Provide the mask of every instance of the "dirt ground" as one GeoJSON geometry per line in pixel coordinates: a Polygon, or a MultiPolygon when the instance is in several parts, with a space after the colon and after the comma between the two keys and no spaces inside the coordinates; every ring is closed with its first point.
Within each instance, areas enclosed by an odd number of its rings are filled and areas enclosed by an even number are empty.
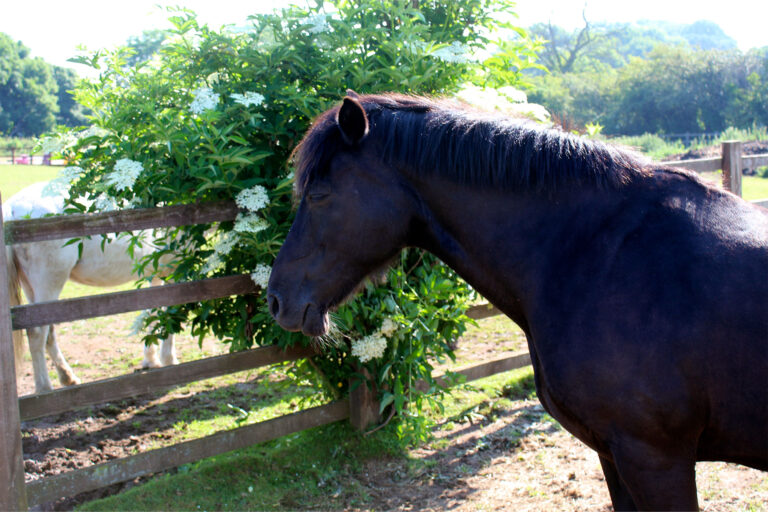
{"type": "MultiPolygon", "coordinates": [[[[610,502],[596,455],[566,432],[547,420],[538,401],[522,400],[492,416],[479,416],[475,421],[455,422],[437,431],[438,442],[413,453],[426,462],[421,471],[413,475],[401,460],[370,460],[364,476],[375,510],[449,510],[464,511],[512,509],[519,510],[611,510],[610,502]]],[[[184,388],[155,396],[138,397],[89,409],[79,413],[69,413],[23,423],[23,447],[28,481],[166,445],[180,436],[178,417],[184,410],[207,408],[216,410],[221,406],[216,397],[215,381],[205,381],[195,394],[184,388]]],[[[93,321],[67,324],[58,327],[63,351],[84,382],[106,377],[137,367],[141,359],[141,347],[136,339],[126,335],[133,317],[122,314],[94,327],[93,321]]],[[[735,465],[720,463],[701,463],[696,467],[701,509],[711,511],[768,510],[768,474],[735,465]]],[[[470,364],[524,348],[522,336],[498,318],[485,320],[483,330],[474,330],[459,343],[459,359],[470,364]]],[[[140,483],[141,479],[44,505],[40,510],[70,510],[75,504],[116,493],[140,483]]],[[[201,350],[192,338],[181,337],[177,344],[182,362],[223,352],[225,348],[207,340],[201,350]]],[[[34,391],[30,364],[27,359],[19,386],[24,394],[34,391]]],[[[253,374],[243,373],[231,386],[247,386],[253,374]]]]}

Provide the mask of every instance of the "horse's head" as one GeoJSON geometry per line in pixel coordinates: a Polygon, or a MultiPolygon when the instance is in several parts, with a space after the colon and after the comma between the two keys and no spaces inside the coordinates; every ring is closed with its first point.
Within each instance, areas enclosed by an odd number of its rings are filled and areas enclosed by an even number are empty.
{"type": "Polygon", "coordinates": [[[386,265],[406,244],[408,231],[416,209],[416,202],[400,175],[382,161],[380,146],[369,133],[369,119],[357,95],[350,91],[341,106],[328,111],[317,120],[295,152],[296,170],[296,193],[300,201],[294,222],[274,264],[268,287],[269,309],[276,321],[286,330],[301,331],[308,336],[321,336],[329,330],[328,311],[343,302],[367,276],[386,265]]]}

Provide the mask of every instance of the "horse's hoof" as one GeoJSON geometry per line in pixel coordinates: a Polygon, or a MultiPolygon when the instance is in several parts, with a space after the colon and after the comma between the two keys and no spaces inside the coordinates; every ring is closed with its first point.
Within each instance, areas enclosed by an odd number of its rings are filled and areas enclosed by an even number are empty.
{"type": "Polygon", "coordinates": [[[63,386],[67,386],[80,385],[81,383],[81,379],[73,375],[71,375],[61,379],[62,384],[63,386]]]}

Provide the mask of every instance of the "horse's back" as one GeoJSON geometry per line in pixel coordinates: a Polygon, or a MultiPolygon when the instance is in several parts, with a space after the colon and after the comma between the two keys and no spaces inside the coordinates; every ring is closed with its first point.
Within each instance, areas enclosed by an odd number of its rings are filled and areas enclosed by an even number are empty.
{"type": "Polygon", "coordinates": [[[45,188],[49,182],[38,182],[26,187],[12,196],[7,200],[3,202],[3,216],[4,220],[18,220],[28,218],[37,218],[52,214],[62,213],[64,206],[64,196],[60,194],[46,194],[45,188]]]}

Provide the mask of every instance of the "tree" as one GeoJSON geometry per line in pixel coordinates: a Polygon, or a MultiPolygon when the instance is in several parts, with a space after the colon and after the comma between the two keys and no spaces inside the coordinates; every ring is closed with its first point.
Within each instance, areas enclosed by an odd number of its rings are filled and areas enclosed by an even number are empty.
{"type": "Polygon", "coordinates": [[[701,20],[693,23],[680,29],[680,35],[686,39],[691,47],[703,50],[735,50],[737,47],[736,41],[725,34],[721,27],[711,21],[701,20]]]}
{"type": "Polygon", "coordinates": [[[0,133],[15,136],[36,136],[52,128],[55,123],[55,117],[59,110],[57,103],[57,85],[49,65],[39,58],[29,58],[29,49],[0,32],[0,133]]]}
{"type": "Polygon", "coordinates": [[[163,42],[167,39],[169,33],[165,30],[154,29],[150,30],[144,30],[140,36],[132,36],[128,38],[126,46],[131,49],[135,53],[126,57],[126,65],[132,67],[150,60],[158,51],[162,46],[163,42]]]}
{"type": "Polygon", "coordinates": [[[89,124],[86,116],[87,110],[74,99],[73,92],[78,82],[78,76],[74,70],[57,66],[52,66],[53,76],[57,84],[57,103],[59,107],[59,111],[56,117],[56,124],[74,127],[89,124]]]}
{"type": "Polygon", "coordinates": [[[765,104],[768,73],[765,62],[765,53],[756,52],[745,55],[735,51],[705,51],[676,47],[659,46],[645,59],[633,59],[620,73],[612,102],[615,107],[606,124],[609,133],[640,134],[645,132],[656,133],[706,132],[721,131],[729,126],[746,127],[755,124],[768,124],[765,104]]]}
{"type": "Polygon", "coordinates": [[[617,53],[614,40],[619,33],[626,30],[624,26],[600,25],[592,25],[583,12],[584,27],[570,32],[549,22],[547,24],[539,23],[534,25],[529,29],[532,36],[544,41],[539,57],[543,65],[552,73],[568,73],[577,71],[592,70],[605,67],[596,64],[600,63],[615,67],[622,65],[624,61],[621,55],[617,53]]]}

